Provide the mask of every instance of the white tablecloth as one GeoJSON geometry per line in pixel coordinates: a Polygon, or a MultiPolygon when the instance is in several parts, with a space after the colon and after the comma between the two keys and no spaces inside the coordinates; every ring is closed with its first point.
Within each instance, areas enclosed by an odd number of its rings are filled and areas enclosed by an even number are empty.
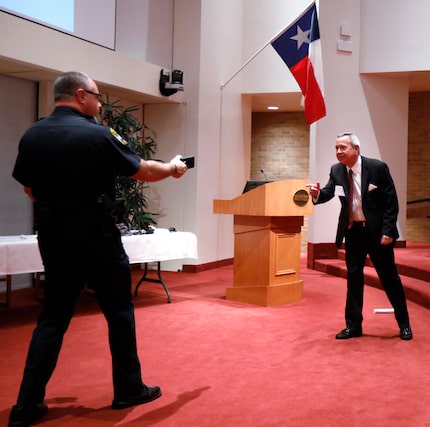
{"type": "Polygon", "coordinates": [[[0,236],[0,275],[9,275],[25,273],[41,272],[44,270],[40,256],[36,236],[34,235],[23,235],[19,236],[0,236]]]}
{"type": "Polygon", "coordinates": [[[171,232],[166,229],[155,229],[154,234],[122,236],[123,245],[129,257],[131,264],[182,259],[187,258],[197,259],[197,240],[196,235],[190,232],[171,232]]]}
{"type": "MultiPolygon", "coordinates": [[[[170,232],[166,229],[155,229],[153,234],[123,236],[122,238],[125,249],[130,259],[130,264],[159,261],[174,260],[186,258],[197,258],[197,239],[194,233],[186,232],[170,232]]],[[[20,236],[0,236],[0,276],[26,273],[40,272],[44,271],[35,235],[22,235],[20,236]]]]}

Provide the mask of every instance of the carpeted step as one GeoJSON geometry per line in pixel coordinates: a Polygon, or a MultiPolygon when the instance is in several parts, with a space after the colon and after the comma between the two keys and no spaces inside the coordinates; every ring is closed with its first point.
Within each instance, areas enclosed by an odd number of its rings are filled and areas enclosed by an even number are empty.
{"type": "MultiPolygon", "coordinates": [[[[430,252],[422,249],[415,250],[407,248],[395,248],[395,259],[399,274],[402,275],[407,276],[424,281],[430,282],[430,252]]],[[[345,261],[345,251],[342,249],[338,251],[338,258],[345,261]]],[[[373,267],[369,257],[367,257],[366,262],[367,266],[373,267]]]]}
{"type": "Polygon", "coordinates": [[[412,244],[406,248],[401,248],[395,249],[395,256],[396,264],[398,268],[399,274],[412,277],[424,281],[430,282],[430,251],[427,245],[416,243],[412,244]]]}
{"type": "MultiPolygon", "coordinates": [[[[400,274],[407,299],[424,307],[430,309],[430,282],[406,275],[400,274]]],[[[347,273],[345,261],[341,259],[320,259],[315,261],[315,270],[338,277],[346,278],[347,273]]],[[[376,288],[383,289],[376,272],[374,268],[370,266],[366,266],[364,269],[364,276],[365,284],[376,288]]],[[[400,268],[399,269],[399,273],[401,273],[400,268]]]]}

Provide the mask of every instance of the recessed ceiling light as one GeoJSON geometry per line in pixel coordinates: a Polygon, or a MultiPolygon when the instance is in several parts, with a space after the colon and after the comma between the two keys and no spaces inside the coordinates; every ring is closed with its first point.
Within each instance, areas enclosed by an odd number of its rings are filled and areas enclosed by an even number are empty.
{"type": "Polygon", "coordinates": [[[268,105],[267,110],[279,110],[280,107],[279,106],[271,105],[273,106],[269,106],[268,105]]]}

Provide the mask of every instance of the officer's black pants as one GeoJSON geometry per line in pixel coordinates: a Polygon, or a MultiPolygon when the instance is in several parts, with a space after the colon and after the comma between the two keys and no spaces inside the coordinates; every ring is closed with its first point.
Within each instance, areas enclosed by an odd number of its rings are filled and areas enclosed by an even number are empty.
{"type": "MultiPolygon", "coordinates": [[[[124,251],[119,233],[113,228],[111,233],[103,234],[71,225],[68,230],[43,223],[43,217],[39,232],[39,246],[45,268],[45,280],[43,311],[40,316],[31,340],[17,403],[28,404],[43,402],[45,395],[45,388],[55,368],[65,332],[69,325],[79,295],[85,284],[92,288],[101,309],[107,321],[109,334],[109,341],[112,358],[112,373],[115,399],[142,392],[141,369],[136,346],[134,307],[131,290],[131,276],[128,258],[124,251]]],[[[75,367],[79,370],[79,360],[75,367]]],[[[78,338],[76,345],[81,345],[78,338]]]]}

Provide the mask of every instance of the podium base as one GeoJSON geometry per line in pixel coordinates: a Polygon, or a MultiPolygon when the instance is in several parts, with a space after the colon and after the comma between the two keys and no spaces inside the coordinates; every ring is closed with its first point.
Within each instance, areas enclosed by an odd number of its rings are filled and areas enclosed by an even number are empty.
{"type": "Polygon", "coordinates": [[[264,286],[243,286],[228,288],[226,295],[227,300],[263,306],[277,306],[289,304],[303,300],[303,281],[302,280],[292,283],[278,285],[264,286]]]}

